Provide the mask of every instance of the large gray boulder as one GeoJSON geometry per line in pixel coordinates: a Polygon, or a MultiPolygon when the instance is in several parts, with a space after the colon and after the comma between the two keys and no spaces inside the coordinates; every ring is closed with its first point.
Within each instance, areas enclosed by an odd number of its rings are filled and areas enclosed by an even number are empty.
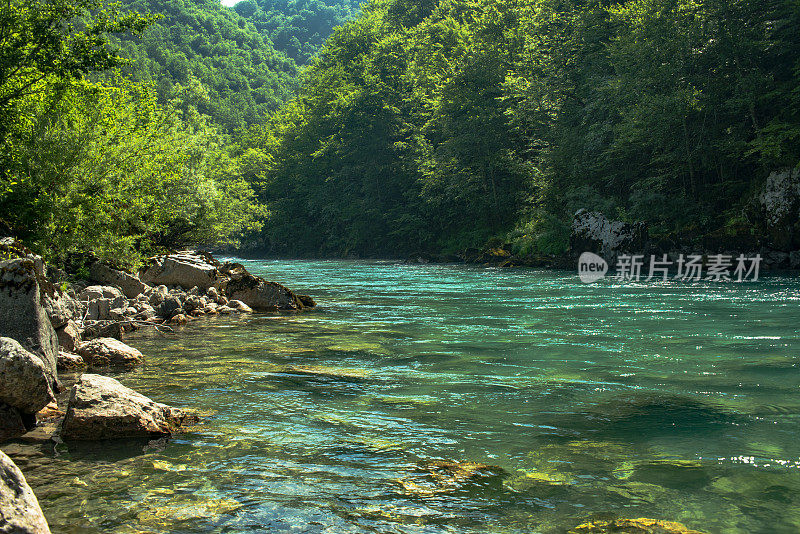
{"type": "Polygon", "coordinates": [[[17,409],[23,413],[34,414],[52,402],[56,400],[51,385],[51,379],[41,360],[26,350],[16,341],[10,338],[0,337],[0,402],[17,409]]]}
{"type": "Polygon", "coordinates": [[[93,263],[88,271],[91,279],[102,284],[119,287],[127,298],[132,299],[143,293],[147,287],[139,278],[126,272],[114,269],[100,262],[93,263]]]}
{"type": "Polygon", "coordinates": [[[0,451],[0,534],[49,534],[50,530],[36,497],[19,469],[7,455],[0,451]]]}
{"type": "Polygon", "coordinates": [[[80,345],[77,349],[77,354],[82,357],[88,367],[93,368],[97,368],[114,367],[126,369],[131,369],[143,363],[144,358],[141,352],[114,338],[105,337],[91,340],[80,345]]]}
{"type": "Polygon", "coordinates": [[[590,252],[600,255],[608,261],[613,261],[620,253],[647,254],[648,232],[645,223],[627,223],[620,221],[611,221],[600,212],[590,212],[582,208],[574,215],[570,240],[570,246],[573,253],[578,255],[586,252],[590,252]]]}
{"type": "Polygon", "coordinates": [[[228,280],[223,286],[225,295],[229,301],[240,301],[256,311],[296,310],[304,309],[302,302],[292,291],[278,283],[267,281],[251,274],[239,264],[226,264],[223,268],[223,273],[227,274],[228,280]]]}
{"type": "Polygon", "coordinates": [[[66,440],[94,440],[124,438],[152,438],[168,435],[180,430],[182,426],[197,423],[197,416],[184,410],[158,403],[124,386],[115,379],[94,374],[83,374],[72,390],[68,407],[63,424],[61,435],[66,440]]]}
{"type": "Polygon", "coordinates": [[[56,364],[59,347],[55,330],[42,304],[42,296],[45,290],[52,291],[52,287],[48,289],[46,280],[37,275],[36,262],[29,258],[0,261],[0,336],[9,337],[16,340],[26,349],[41,359],[52,383],[57,389],[57,377],[56,364]]]}
{"type": "Polygon", "coordinates": [[[220,280],[218,269],[218,263],[209,256],[188,252],[184,252],[153,258],[151,265],[140,273],[140,278],[143,282],[152,286],[164,285],[169,286],[180,286],[186,289],[197,287],[204,290],[219,284],[220,280]]]}

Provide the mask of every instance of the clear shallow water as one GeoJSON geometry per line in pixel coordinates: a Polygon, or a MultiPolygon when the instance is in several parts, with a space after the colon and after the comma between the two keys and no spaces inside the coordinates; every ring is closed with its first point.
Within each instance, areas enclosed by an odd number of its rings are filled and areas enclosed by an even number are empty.
{"type": "Polygon", "coordinates": [[[592,516],[649,517],[679,521],[709,533],[800,532],[800,279],[775,277],[755,284],[580,284],[573,273],[455,266],[333,261],[246,262],[247,269],[317,298],[321,309],[307,314],[199,320],[172,337],[144,331],[126,340],[148,356],[146,368],[117,376],[123,383],[159,401],[196,408],[210,415],[204,426],[164,443],[21,445],[4,447],[21,465],[56,533],[282,532],[563,532],[592,516]],[[431,460],[484,463],[503,469],[472,476],[451,466],[431,467],[431,460]]]}

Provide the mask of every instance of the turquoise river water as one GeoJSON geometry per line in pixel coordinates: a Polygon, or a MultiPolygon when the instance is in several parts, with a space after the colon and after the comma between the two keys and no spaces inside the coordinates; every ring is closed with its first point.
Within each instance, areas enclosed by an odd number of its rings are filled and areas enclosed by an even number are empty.
{"type": "Polygon", "coordinates": [[[173,335],[141,331],[125,339],[148,357],[144,368],[115,378],[160,402],[195,408],[207,415],[204,424],[168,441],[144,443],[18,443],[8,447],[36,492],[54,533],[243,533],[247,532],[374,533],[556,533],[593,518],[646,517],[675,521],[708,533],[800,533],[800,279],[776,276],[754,283],[615,283],[612,279],[587,287],[573,273],[539,270],[503,270],[457,265],[408,265],[390,262],[330,261],[243,261],[249,270],[316,298],[320,307],[311,313],[199,319],[173,335]]]}

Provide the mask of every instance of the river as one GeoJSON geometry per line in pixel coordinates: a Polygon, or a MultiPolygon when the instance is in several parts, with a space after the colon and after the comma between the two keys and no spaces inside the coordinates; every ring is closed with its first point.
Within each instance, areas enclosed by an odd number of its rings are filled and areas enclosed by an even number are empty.
{"type": "Polygon", "coordinates": [[[125,340],[147,355],[145,368],[113,377],[160,402],[199,409],[207,417],[204,424],[167,442],[19,445],[11,451],[37,494],[54,533],[436,532],[562,532],[592,517],[648,517],[677,521],[709,533],[800,532],[800,278],[773,276],[754,283],[618,283],[612,280],[584,286],[573,273],[531,269],[505,270],[459,265],[413,265],[373,261],[241,261],[253,272],[316,298],[320,307],[311,313],[198,319],[174,335],[140,331],[125,340]]]}

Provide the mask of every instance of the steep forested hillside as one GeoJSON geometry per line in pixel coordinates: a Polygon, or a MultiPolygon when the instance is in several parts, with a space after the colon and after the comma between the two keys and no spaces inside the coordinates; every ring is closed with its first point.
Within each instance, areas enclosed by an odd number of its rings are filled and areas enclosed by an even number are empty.
{"type": "Polygon", "coordinates": [[[284,253],[327,254],[395,254],[418,250],[442,251],[485,246],[489,240],[511,240],[519,253],[559,252],[565,249],[572,213],[583,206],[626,220],[646,220],[653,235],[676,240],[685,236],[746,237],[757,231],[747,209],[749,200],[771,170],[800,162],[800,8],[795,0],[633,0],[625,2],[562,0],[371,0],[358,20],[337,29],[305,77],[299,97],[242,141],[241,152],[258,153],[267,166],[261,176],[260,195],[274,214],[264,236],[269,247],[284,253]]]}
{"type": "Polygon", "coordinates": [[[192,93],[191,102],[203,113],[211,116],[216,123],[229,130],[261,122],[291,96],[294,90],[297,70],[294,62],[275,50],[268,39],[235,12],[223,6],[216,0],[130,0],[123,3],[124,7],[138,12],[160,14],[161,18],[154,23],[139,37],[127,33],[115,39],[121,48],[121,55],[132,60],[123,70],[133,75],[135,80],[154,84],[163,103],[188,87],[192,93]]]}
{"type": "Polygon", "coordinates": [[[253,197],[252,187],[241,178],[245,162],[228,155],[228,137],[197,108],[234,128],[255,112],[265,114],[279,103],[273,92],[284,91],[294,64],[269,49],[255,32],[239,32],[226,11],[164,10],[176,23],[147,28],[153,19],[138,16],[112,4],[101,10],[97,0],[52,0],[35,4],[27,0],[9,0],[0,9],[0,101],[0,227],[57,264],[75,254],[92,253],[120,265],[134,266],[144,254],[192,243],[236,243],[242,232],[260,229],[264,213],[253,197]],[[154,60],[142,67],[145,74],[149,65],[169,98],[159,98],[153,84],[133,81],[112,70],[138,68],[117,55],[108,41],[114,33],[126,41],[145,28],[151,37],[144,42],[156,58],[161,58],[170,77],[161,78],[161,64],[154,60]],[[195,24],[221,27],[217,33],[200,32],[200,37],[217,35],[211,56],[188,56],[175,47],[190,36],[188,28],[195,24]],[[211,81],[211,98],[207,98],[204,87],[187,74],[190,65],[211,81]],[[273,91],[269,99],[242,88],[258,83],[273,91]],[[234,93],[232,83],[242,84],[234,93]],[[249,63],[259,56],[265,61],[249,63]]]}
{"type": "Polygon", "coordinates": [[[356,17],[360,11],[361,0],[243,0],[235,5],[234,10],[253,23],[257,29],[269,37],[276,48],[295,60],[300,65],[306,64],[319,50],[327,38],[336,27],[356,17]]]}

